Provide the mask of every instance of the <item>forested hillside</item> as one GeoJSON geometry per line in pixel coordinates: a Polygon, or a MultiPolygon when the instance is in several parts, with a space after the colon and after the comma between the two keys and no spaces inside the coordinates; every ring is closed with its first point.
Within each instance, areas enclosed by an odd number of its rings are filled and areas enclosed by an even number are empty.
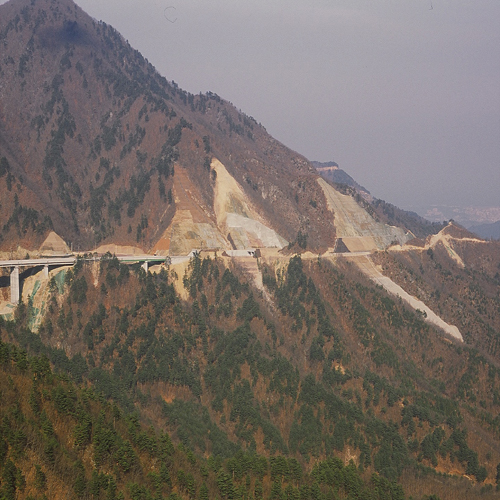
{"type": "Polygon", "coordinates": [[[130,268],[108,255],[95,270],[83,261],[65,273],[62,288],[54,280],[48,313],[37,335],[30,332],[30,304],[19,305],[14,322],[1,322],[2,348],[3,441],[2,488],[7,488],[7,477],[15,477],[22,498],[45,491],[49,499],[64,488],[76,497],[112,498],[121,491],[128,498],[168,497],[218,498],[390,498],[418,498],[434,494],[442,498],[494,498],[500,457],[499,440],[500,374],[496,362],[473,349],[449,342],[419,317],[366,280],[347,262],[333,264],[326,259],[304,260],[298,255],[278,271],[262,262],[266,294],[254,288],[228,260],[208,254],[193,258],[183,278],[167,267],[156,274],[130,268]],[[182,280],[188,301],[181,300],[174,285],[182,280]]]}
{"type": "Polygon", "coordinates": [[[330,459],[318,463],[310,474],[305,473],[297,460],[278,456],[268,460],[263,456],[239,450],[228,460],[217,454],[206,459],[197,458],[192,451],[181,443],[175,447],[168,434],[142,425],[137,412],[125,413],[117,405],[108,403],[92,389],[77,387],[67,376],[54,374],[46,357],[29,357],[24,350],[2,343],[0,347],[2,383],[2,425],[0,429],[2,480],[0,494],[3,499],[26,498],[104,498],[108,499],[183,498],[258,498],[287,496],[293,498],[316,498],[324,492],[351,493],[361,494],[365,498],[403,498],[402,488],[375,474],[365,482],[354,464],[345,466],[340,459],[330,459]]]}

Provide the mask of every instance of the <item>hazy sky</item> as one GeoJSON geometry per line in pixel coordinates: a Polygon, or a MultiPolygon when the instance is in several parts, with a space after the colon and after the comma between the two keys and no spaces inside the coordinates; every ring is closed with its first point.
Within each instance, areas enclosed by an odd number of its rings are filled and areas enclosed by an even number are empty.
{"type": "Polygon", "coordinates": [[[274,137],[311,160],[334,161],[377,196],[404,208],[437,204],[500,206],[500,0],[492,0],[150,0],[76,0],[87,13],[112,25],[166,77],[192,93],[213,91],[262,123],[274,137]]]}

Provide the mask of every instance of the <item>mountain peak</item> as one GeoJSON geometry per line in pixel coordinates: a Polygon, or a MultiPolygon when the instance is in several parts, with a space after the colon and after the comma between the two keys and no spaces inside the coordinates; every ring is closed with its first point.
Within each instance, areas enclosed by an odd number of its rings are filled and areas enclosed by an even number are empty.
{"type": "Polygon", "coordinates": [[[316,250],[334,248],[336,239],[336,216],[317,180],[318,174],[309,161],[272,138],[261,125],[212,92],[193,96],[159,74],[138,51],[132,49],[119,33],[105,23],[95,21],[70,0],[18,0],[1,6],[1,36],[5,49],[5,62],[0,68],[3,84],[0,90],[0,156],[9,169],[0,179],[0,187],[6,194],[0,209],[0,246],[6,248],[19,238],[27,248],[37,248],[52,229],[77,249],[88,250],[102,244],[128,245],[167,253],[186,252],[201,248],[240,248],[246,246],[282,246],[295,241],[298,234],[307,234],[309,247],[316,250]]]}

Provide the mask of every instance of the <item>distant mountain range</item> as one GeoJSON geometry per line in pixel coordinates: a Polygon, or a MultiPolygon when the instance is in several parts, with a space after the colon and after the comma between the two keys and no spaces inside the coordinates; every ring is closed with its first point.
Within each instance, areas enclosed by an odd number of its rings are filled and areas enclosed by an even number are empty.
{"type": "Polygon", "coordinates": [[[482,238],[487,239],[500,239],[500,221],[498,221],[493,223],[489,224],[474,225],[469,227],[468,229],[482,238]]]}
{"type": "Polygon", "coordinates": [[[494,223],[500,219],[500,206],[485,207],[477,206],[459,206],[437,205],[427,206],[412,207],[412,210],[420,214],[430,221],[435,222],[447,221],[451,219],[467,228],[484,224],[490,224],[494,223]]]}

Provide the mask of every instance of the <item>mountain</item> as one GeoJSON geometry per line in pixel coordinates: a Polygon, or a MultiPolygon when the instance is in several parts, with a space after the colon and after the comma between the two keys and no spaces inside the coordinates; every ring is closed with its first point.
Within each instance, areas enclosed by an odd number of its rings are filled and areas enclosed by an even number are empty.
{"type": "Polygon", "coordinates": [[[92,19],[71,1],[10,1],[1,7],[0,35],[3,46],[0,127],[2,202],[2,246],[7,249],[13,237],[32,249],[51,228],[76,247],[90,248],[99,243],[110,241],[136,245],[148,250],[156,246],[164,250],[177,243],[176,232],[193,234],[191,248],[239,245],[263,246],[292,241],[300,229],[307,230],[310,242],[319,247],[333,246],[335,232],[325,199],[310,163],[269,136],[263,127],[214,94],[191,95],[164,78],[110,26],[92,19]],[[242,230],[241,218],[252,221],[247,230],[242,230]],[[217,199],[217,193],[223,190],[227,198],[217,199]],[[220,186],[229,181],[231,190],[220,186]]]}
{"type": "Polygon", "coordinates": [[[322,177],[336,184],[344,184],[353,188],[361,194],[366,199],[371,199],[370,192],[365,188],[359,184],[348,174],[343,170],[339,166],[336,162],[324,162],[312,161],[311,163],[322,177]]]}
{"type": "Polygon", "coordinates": [[[261,125],[215,94],[191,95],[165,79],[109,25],[92,19],[70,0],[10,1],[1,6],[0,35],[3,46],[3,59],[0,69],[0,186],[4,194],[0,210],[1,248],[12,251],[19,245],[34,251],[52,229],[76,249],[88,250],[107,243],[138,246],[144,250],[183,255],[194,249],[213,248],[280,247],[295,240],[299,231],[307,234],[310,247],[317,250],[335,247],[335,216],[327,202],[329,186],[318,183],[319,176],[310,162],[270,137],[261,125]]]}
{"type": "Polygon", "coordinates": [[[372,196],[368,190],[356,182],[351,176],[341,169],[336,162],[321,162],[313,161],[312,164],[323,178],[336,185],[336,189],[355,198],[356,202],[359,204],[375,218],[387,224],[396,225],[404,228],[416,237],[424,237],[438,232],[445,227],[445,223],[430,222],[416,213],[401,209],[383,200],[377,199],[372,196]]]}
{"type": "Polygon", "coordinates": [[[423,215],[427,220],[437,222],[441,221],[452,220],[467,228],[487,224],[493,224],[500,219],[500,206],[491,206],[487,207],[481,206],[464,206],[442,205],[433,205],[431,206],[423,206],[415,207],[415,210],[423,215]]]}
{"type": "Polygon", "coordinates": [[[365,199],[354,187],[322,178],[309,161],[273,139],[260,124],[215,94],[191,95],[163,77],[110,26],[92,19],[70,0],[12,0],[0,7],[0,221],[2,254],[0,288],[0,498],[187,499],[447,499],[496,498],[500,480],[500,242],[481,240],[455,223],[433,225],[380,200],[365,199]],[[57,257],[73,252],[76,261],[42,264],[32,257],[57,257]],[[21,298],[18,305],[8,302],[17,275],[21,298]],[[155,262],[146,263],[144,253],[156,253],[155,262]]]}
{"type": "Polygon", "coordinates": [[[469,227],[469,231],[476,234],[480,237],[486,239],[500,239],[500,221],[498,221],[490,224],[486,224],[476,225],[469,227]]]}
{"type": "Polygon", "coordinates": [[[465,343],[454,340],[403,301],[388,294],[345,256],[333,260],[308,254],[287,259],[271,257],[233,259],[204,251],[186,263],[156,266],[146,274],[140,266],[130,267],[110,255],[97,262],[82,260],[72,268],[54,268],[45,281],[41,272],[25,280],[27,299],[19,305],[11,319],[0,319],[0,381],[2,393],[0,440],[2,447],[2,494],[13,483],[20,498],[46,493],[48,498],[102,498],[121,493],[126,498],[191,498],[209,489],[207,498],[303,496],[308,499],[345,495],[379,498],[494,498],[497,466],[500,462],[499,422],[500,395],[498,288],[499,245],[476,240],[469,246],[460,228],[451,227],[417,246],[373,254],[371,259],[391,279],[422,300],[462,332],[465,343]],[[249,272],[259,267],[262,279],[259,288],[249,272]],[[39,311],[46,309],[41,325],[33,328],[39,311]]]}

